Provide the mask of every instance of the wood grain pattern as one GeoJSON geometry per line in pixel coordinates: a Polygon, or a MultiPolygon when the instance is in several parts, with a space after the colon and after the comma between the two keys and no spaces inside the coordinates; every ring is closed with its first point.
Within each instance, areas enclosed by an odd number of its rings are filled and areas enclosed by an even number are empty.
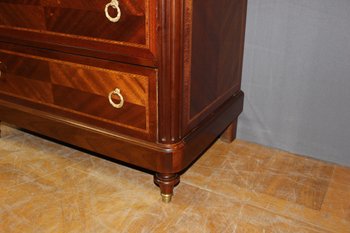
{"type": "Polygon", "coordinates": [[[161,27],[160,34],[160,59],[159,71],[160,75],[159,84],[159,141],[166,144],[184,143],[182,150],[173,157],[173,168],[172,173],[157,174],[164,179],[160,191],[165,194],[171,194],[176,179],[174,173],[187,167],[231,124],[236,120],[243,107],[243,93],[240,89],[243,56],[244,34],[247,4],[246,0],[232,0],[203,1],[198,0],[168,1],[159,1],[159,11],[161,27]],[[172,177],[169,181],[168,177],[172,177]]]}
{"type": "Polygon", "coordinates": [[[238,119],[235,119],[225,130],[222,134],[220,138],[220,140],[227,143],[231,143],[236,139],[237,125],[238,119]]]}
{"type": "Polygon", "coordinates": [[[182,109],[182,47],[183,35],[182,31],[183,1],[173,1],[163,0],[159,2],[159,13],[161,20],[162,26],[159,31],[161,39],[159,53],[161,58],[159,68],[159,76],[161,77],[159,80],[159,126],[159,140],[163,143],[175,143],[180,141],[182,137],[180,113],[182,109]]]}
{"type": "Polygon", "coordinates": [[[121,89],[124,97],[130,103],[145,106],[148,104],[148,99],[147,94],[149,91],[148,77],[144,76],[122,72],[114,72],[109,70],[99,69],[91,67],[79,65],[65,64],[54,62],[50,62],[51,80],[53,84],[69,87],[83,91],[107,97],[110,92],[116,88],[121,89]]]}
{"type": "MultiPolygon", "coordinates": [[[[145,107],[126,102],[122,108],[123,109],[118,109],[112,108],[107,99],[107,96],[101,96],[91,93],[61,86],[53,85],[52,91],[53,93],[54,105],[61,107],[68,110],[73,110],[77,112],[86,114],[90,116],[99,120],[101,118],[104,120],[108,120],[110,123],[122,125],[126,127],[147,132],[146,111],[145,107]]],[[[118,99],[115,100],[117,103],[118,99]]]]}
{"type": "MultiPolygon", "coordinates": [[[[0,12],[0,57],[9,68],[0,82],[0,119],[74,145],[153,171],[163,194],[172,194],[174,187],[179,181],[179,174],[194,162],[230,125],[234,126],[238,115],[242,112],[244,95],[240,88],[242,65],[244,30],[247,0],[218,0],[214,1],[190,0],[120,0],[123,14],[119,23],[105,23],[103,8],[110,0],[60,0],[14,0],[0,0],[4,12],[0,12]],[[118,86],[125,98],[125,106],[120,109],[112,108],[106,96],[118,86]],[[8,14],[15,7],[23,18],[8,14]]],[[[236,128],[231,127],[224,138],[231,139],[236,128]]]]}
{"type": "Polygon", "coordinates": [[[134,1],[132,3],[128,0],[120,2],[120,6],[122,13],[122,17],[118,23],[112,23],[106,18],[104,10],[105,6],[110,1],[84,1],[81,0],[77,1],[52,1],[34,2],[29,1],[21,2],[8,2],[0,1],[0,25],[35,30],[43,30],[42,33],[51,32],[96,38],[146,45],[146,30],[145,7],[146,5],[144,0],[134,1]]]}
{"type": "Polygon", "coordinates": [[[5,3],[2,1],[0,1],[0,25],[7,26],[17,27],[30,28],[38,30],[46,30],[44,9],[36,5],[21,3],[23,4],[11,2],[5,3]]]}
{"type": "Polygon", "coordinates": [[[9,93],[20,96],[26,96],[26,98],[36,101],[49,103],[53,103],[53,97],[51,91],[52,86],[49,81],[49,76],[50,76],[48,64],[44,62],[27,58],[18,59],[18,57],[12,54],[8,54],[0,52],[0,60],[6,68],[6,70],[2,71],[2,78],[0,81],[0,92],[4,92],[9,93]]]}
{"type": "Polygon", "coordinates": [[[188,6],[187,17],[190,22],[186,23],[185,30],[191,31],[191,38],[187,37],[186,40],[191,40],[187,44],[185,58],[192,60],[184,65],[185,79],[190,80],[185,82],[186,109],[184,113],[184,132],[188,132],[225,101],[240,90],[243,55],[244,34],[246,14],[247,1],[236,0],[205,1],[195,0],[187,1],[188,6]]]}
{"type": "Polygon", "coordinates": [[[90,55],[93,53],[98,57],[134,63],[151,66],[155,66],[157,49],[156,12],[153,10],[156,6],[156,2],[148,0],[123,0],[120,4],[122,15],[120,21],[116,23],[112,23],[106,18],[104,10],[105,6],[111,0],[95,1],[88,2],[80,0],[72,1],[54,1],[48,0],[39,2],[37,1],[10,1],[0,0],[0,38],[2,41],[13,42],[39,47],[43,47],[83,55],[90,55]]]}
{"type": "Polygon", "coordinates": [[[53,103],[53,97],[51,92],[51,88],[52,88],[51,84],[39,81],[33,80],[19,76],[17,77],[13,75],[9,78],[4,78],[0,80],[0,92],[5,93],[10,93],[11,95],[22,96],[33,101],[37,101],[41,103],[53,103]]]}
{"type": "Polygon", "coordinates": [[[17,105],[16,100],[2,96],[0,92],[0,115],[2,121],[11,123],[23,128],[51,137],[55,139],[93,151],[155,172],[169,175],[179,173],[189,166],[210,144],[221,132],[221,128],[226,126],[230,122],[232,118],[236,118],[242,110],[243,92],[233,97],[218,109],[201,127],[187,135],[181,142],[174,144],[163,144],[147,141],[117,133],[115,131],[103,130],[88,124],[65,117],[59,117],[54,111],[46,112],[47,108],[39,109],[33,108],[29,105],[19,101],[17,105]]]}
{"type": "Polygon", "coordinates": [[[7,67],[0,84],[0,92],[8,95],[27,100],[31,100],[47,106],[58,108],[64,111],[75,113],[70,116],[73,119],[79,120],[80,115],[84,115],[97,121],[102,121],[134,131],[138,131],[146,135],[155,135],[154,124],[149,122],[155,120],[154,116],[150,117],[150,107],[154,108],[155,101],[148,98],[155,98],[150,93],[151,80],[156,78],[153,72],[151,76],[115,71],[73,63],[66,62],[13,52],[4,50],[0,50],[0,59],[7,67]],[[116,88],[120,88],[125,100],[124,106],[120,109],[116,109],[111,106],[108,100],[108,94],[116,88]]]}

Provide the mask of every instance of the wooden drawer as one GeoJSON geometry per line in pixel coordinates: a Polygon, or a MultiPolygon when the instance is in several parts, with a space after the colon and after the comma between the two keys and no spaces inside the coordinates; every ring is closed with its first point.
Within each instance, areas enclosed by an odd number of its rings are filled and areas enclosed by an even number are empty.
{"type": "MultiPolygon", "coordinates": [[[[4,50],[0,50],[0,60],[2,64],[2,73],[0,79],[0,98],[52,114],[107,129],[147,139],[154,139],[156,134],[156,121],[157,117],[156,102],[156,69],[130,67],[130,72],[121,71],[95,67],[53,59],[4,50]],[[117,104],[121,102],[121,97],[116,94],[111,94],[116,88],[120,88],[120,94],[125,102],[121,108],[112,107],[109,97],[117,104]]],[[[112,67],[118,68],[118,64],[112,67]]]]}
{"type": "Polygon", "coordinates": [[[0,0],[0,35],[9,41],[11,40],[26,41],[27,46],[29,41],[39,47],[47,47],[53,49],[79,53],[85,55],[96,55],[105,58],[114,58],[117,60],[131,60],[136,57],[140,60],[134,59],[134,62],[138,62],[150,65],[154,59],[155,49],[155,33],[154,33],[156,12],[150,10],[151,7],[155,8],[155,1],[147,0],[63,0],[59,1],[55,0],[36,0],[28,1],[16,0],[12,1],[4,0],[0,0]],[[117,18],[118,14],[118,7],[120,10],[120,17],[117,22],[111,22],[112,18],[117,18]]]}

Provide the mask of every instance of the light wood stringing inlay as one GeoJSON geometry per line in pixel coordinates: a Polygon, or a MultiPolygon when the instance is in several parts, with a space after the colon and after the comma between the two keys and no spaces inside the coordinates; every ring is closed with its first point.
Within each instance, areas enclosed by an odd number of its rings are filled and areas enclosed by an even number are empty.
{"type": "MultiPolygon", "coordinates": [[[[121,124],[120,122],[112,121],[74,110],[65,108],[66,111],[72,112],[83,115],[130,129],[146,133],[150,133],[150,127],[149,122],[150,118],[149,93],[149,77],[141,75],[116,71],[58,60],[46,58],[4,50],[0,50],[1,53],[13,55],[19,57],[16,64],[16,69],[23,65],[19,58],[27,58],[39,61],[47,61],[50,68],[50,77],[43,80],[34,80],[39,77],[29,77],[30,74],[19,75],[11,74],[11,78],[6,80],[7,86],[2,88],[1,92],[13,96],[32,101],[33,100],[52,107],[59,108],[63,108],[55,105],[52,93],[53,89],[52,85],[58,85],[105,97],[108,104],[108,93],[112,91],[117,87],[121,89],[126,102],[134,104],[145,108],[145,116],[146,128],[135,127],[132,125],[121,124]]],[[[121,108],[119,111],[124,111],[121,108]]],[[[116,109],[116,115],[118,111],[116,109]]]]}
{"type": "MultiPolygon", "coordinates": [[[[82,35],[77,35],[66,33],[51,31],[48,30],[48,23],[46,18],[45,20],[45,14],[44,10],[49,7],[53,7],[59,9],[74,9],[84,11],[96,11],[101,3],[94,1],[89,3],[76,1],[67,1],[65,0],[60,2],[48,0],[36,4],[28,3],[17,4],[5,2],[3,4],[0,0],[0,28],[22,31],[32,32],[44,34],[62,36],[82,40],[98,41],[113,44],[138,48],[150,48],[150,19],[149,15],[150,13],[149,0],[144,0],[144,6],[144,12],[139,12],[141,11],[128,1],[123,2],[124,5],[131,14],[137,16],[142,16],[144,13],[145,20],[144,24],[145,34],[145,43],[139,43],[107,39],[93,37],[82,35]]],[[[101,15],[104,15],[104,8],[101,8],[101,15]]],[[[69,21],[70,23],[65,26],[68,26],[75,22],[69,21]]],[[[106,4],[110,1],[107,0],[106,4]]],[[[80,21],[77,18],[76,21],[80,21]]]]}

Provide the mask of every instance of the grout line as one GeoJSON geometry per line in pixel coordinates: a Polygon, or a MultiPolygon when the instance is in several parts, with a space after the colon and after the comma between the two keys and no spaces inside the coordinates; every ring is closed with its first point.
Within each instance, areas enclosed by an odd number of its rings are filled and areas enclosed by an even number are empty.
{"type": "MultiPolygon", "coordinates": [[[[236,200],[237,199],[233,199],[232,197],[222,193],[214,191],[214,190],[207,188],[205,188],[199,185],[194,184],[189,182],[183,181],[181,181],[182,184],[186,184],[193,187],[197,188],[201,190],[209,192],[220,196],[223,197],[236,201],[236,200]]],[[[241,200],[237,200],[237,201],[241,203],[241,200]]]]}

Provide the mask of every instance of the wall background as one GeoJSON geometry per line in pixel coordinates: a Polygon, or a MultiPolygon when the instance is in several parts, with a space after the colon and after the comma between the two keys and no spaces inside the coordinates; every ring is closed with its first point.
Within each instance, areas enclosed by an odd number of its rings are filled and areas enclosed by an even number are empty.
{"type": "Polygon", "coordinates": [[[238,133],[239,138],[309,156],[350,166],[350,0],[249,0],[242,88],[246,94],[244,112],[239,118],[238,133]]]}

